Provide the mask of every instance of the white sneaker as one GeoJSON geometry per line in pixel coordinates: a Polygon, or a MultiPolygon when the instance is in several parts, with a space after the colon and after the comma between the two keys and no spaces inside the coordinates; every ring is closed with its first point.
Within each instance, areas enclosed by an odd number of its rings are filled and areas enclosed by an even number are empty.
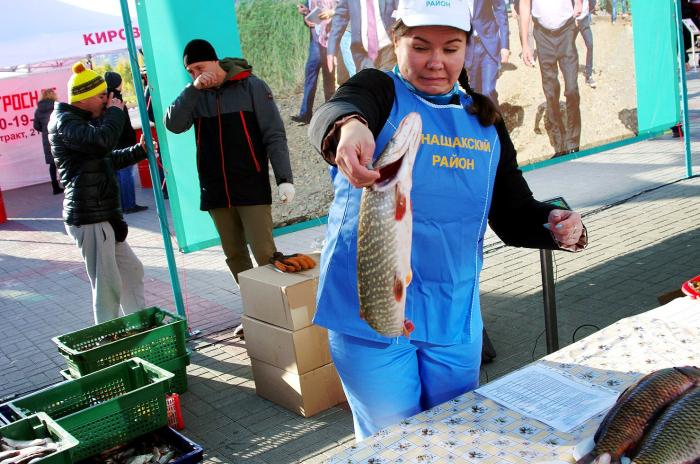
{"type": "Polygon", "coordinates": [[[585,83],[591,87],[592,88],[596,88],[597,86],[596,82],[595,81],[592,77],[589,77],[585,79],[585,83]]]}

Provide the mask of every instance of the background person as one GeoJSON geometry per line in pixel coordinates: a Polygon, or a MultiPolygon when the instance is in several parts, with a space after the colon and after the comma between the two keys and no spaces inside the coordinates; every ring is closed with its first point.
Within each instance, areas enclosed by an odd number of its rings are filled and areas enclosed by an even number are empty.
{"type": "Polygon", "coordinates": [[[48,137],[48,132],[47,128],[50,117],[54,109],[54,104],[58,99],[54,89],[42,89],[41,94],[41,98],[38,103],[34,115],[33,128],[41,133],[43,152],[44,150],[45,161],[49,166],[49,172],[54,195],[61,194],[64,190],[58,182],[56,167],[51,153],[51,149],[48,137]]]}
{"type": "MultiPolygon", "coordinates": [[[[136,204],[134,175],[133,172],[133,165],[117,170],[116,174],[119,182],[121,203],[124,214],[128,214],[143,211],[149,207],[136,204]]],[[[121,134],[115,148],[124,148],[132,146],[137,143],[136,133],[133,127],[129,116],[128,109],[124,105],[125,120],[121,134]]],[[[121,75],[115,72],[107,71],[104,76],[107,87],[107,92],[123,102],[122,90],[123,82],[121,75]]]]}
{"type": "Polygon", "coordinates": [[[290,117],[292,121],[303,124],[308,124],[313,114],[313,107],[319,74],[322,73],[325,101],[332,96],[335,90],[335,80],[333,72],[325,66],[327,59],[327,44],[331,13],[333,9],[334,0],[309,0],[306,5],[298,5],[297,8],[300,15],[305,16],[312,10],[316,8],[322,11],[323,19],[317,24],[309,22],[304,17],[304,21],[310,32],[310,40],[305,70],[304,90],[301,107],[298,114],[290,117]]]}
{"type": "Polygon", "coordinates": [[[467,49],[465,65],[472,87],[475,91],[489,97],[498,106],[498,96],[496,85],[501,64],[508,62],[510,57],[508,16],[505,3],[501,0],[474,0],[473,9],[471,13],[471,22],[472,32],[470,45],[467,49]]]}
{"type": "Polygon", "coordinates": [[[333,98],[319,108],[311,122],[309,132],[312,144],[329,163],[335,194],[329,213],[325,245],[322,254],[315,323],[328,329],[332,357],[339,374],[352,411],[357,441],[365,438],[384,427],[474,389],[478,385],[483,325],[479,307],[479,277],[486,220],[505,243],[513,246],[578,251],[588,243],[579,214],[535,201],[517,165],[516,153],[505,126],[490,99],[471,90],[463,67],[470,27],[468,13],[462,2],[451,1],[429,6],[422,0],[400,0],[393,41],[399,65],[390,73],[364,69],[341,87],[333,98]],[[422,143],[414,164],[411,197],[413,220],[411,265],[412,281],[406,289],[406,318],[412,320],[416,328],[409,338],[384,338],[361,319],[357,286],[357,226],[362,187],[372,185],[381,175],[364,167],[379,155],[405,115],[417,111],[422,117],[422,143]],[[433,161],[437,158],[455,156],[466,161],[449,167],[433,161]],[[438,141],[472,139],[472,143],[456,144],[438,141]],[[457,85],[458,78],[466,94],[457,85]]]}
{"type": "Polygon", "coordinates": [[[533,36],[535,40],[547,110],[547,117],[552,127],[555,154],[560,155],[578,151],[580,144],[581,129],[580,96],[578,86],[578,54],[575,44],[576,27],[574,19],[581,14],[583,0],[519,0],[520,34],[523,62],[529,66],[535,66],[533,51],[530,47],[526,33],[529,29],[531,18],[534,22],[533,36]],[[559,78],[560,69],[564,80],[564,93],[566,100],[566,125],[560,109],[559,101],[561,90],[559,78]]]}
{"type": "Polygon", "coordinates": [[[327,65],[329,69],[333,67],[333,61],[337,57],[338,43],[343,32],[349,24],[351,31],[351,50],[357,71],[370,68],[391,69],[396,61],[390,37],[390,29],[393,22],[392,15],[396,8],[397,0],[339,0],[336,6],[329,36],[327,65]]]}
{"type": "Polygon", "coordinates": [[[66,231],[80,249],[91,285],[95,324],[118,317],[121,309],[126,314],[145,308],[143,266],[126,241],[128,227],[123,219],[115,170],[131,165],[147,157],[143,139],[139,144],[119,150],[114,149],[122,132],[125,121],[124,102],[106,92],[107,87],[103,78],[92,70],[86,69],[82,63],[76,63],[68,83],[68,103],[57,103],[49,121],[48,130],[52,154],[65,190],[63,213],[66,231]]]}
{"type": "Polygon", "coordinates": [[[586,47],[586,62],[584,74],[585,78],[585,83],[592,88],[596,88],[597,84],[593,78],[593,36],[591,27],[592,21],[592,11],[594,11],[595,5],[595,0],[582,0],[582,10],[580,14],[576,19],[576,32],[581,34],[586,47]]]}
{"type": "Polygon", "coordinates": [[[272,236],[271,191],[267,163],[272,165],[281,201],[287,204],[293,200],[295,192],[284,126],[271,91],[265,82],[252,74],[252,67],[242,58],[226,58],[219,60],[212,45],[204,39],[194,39],[186,45],[183,55],[184,65],[193,80],[167,109],[164,122],[167,129],[175,133],[182,133],[194,125],[197,149],[197,166],[200,184],[200,209],[210,214],[219,235],[229,269],[237,283],[239,273],[253,267],[248,248],[249,243],[258,264],[266,264],[277,250],[272,236]]]}

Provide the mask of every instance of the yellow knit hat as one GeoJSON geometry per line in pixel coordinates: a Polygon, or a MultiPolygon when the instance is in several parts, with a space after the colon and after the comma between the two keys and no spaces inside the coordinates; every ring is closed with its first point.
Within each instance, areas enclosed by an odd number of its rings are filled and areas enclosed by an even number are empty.
{"type": "Polygon", "coordinates": [[[107,87],[104,78],[92,70],[86,69],[82,62],[76,62],[72,68],[73,74],[68,82],[67,87],[69,98],[69,103],[74,103],[94,96],[106,91],[107,87]]]}

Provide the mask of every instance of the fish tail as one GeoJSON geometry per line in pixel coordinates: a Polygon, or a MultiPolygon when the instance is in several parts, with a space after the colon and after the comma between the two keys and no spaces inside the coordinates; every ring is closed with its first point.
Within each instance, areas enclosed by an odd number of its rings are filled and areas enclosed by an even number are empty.
{"type": "Polygon", "coordinates": [[[403,335],[408,338],[415,328],[415,326],[412,321],[411,321],[407,319],[404,322],[402,330],[403,335]]]}

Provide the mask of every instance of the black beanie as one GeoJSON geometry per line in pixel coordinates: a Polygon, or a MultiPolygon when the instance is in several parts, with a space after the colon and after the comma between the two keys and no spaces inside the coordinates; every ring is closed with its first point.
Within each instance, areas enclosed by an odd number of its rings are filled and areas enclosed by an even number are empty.
{"type": "Polygon", "coordinates": [[[112,89],[116,89],[122,82],[122,78],[119,73],[109,71],[105,73],[104,78],[108,88],[112,89]]]}
{"type": "Polygon", "coordinates": [[[190,64],[205,61],[217,61],[218,59],[215,51],[212,45],[208,41],[201,39],[193,39],[185,47],[183,55],[185,66],[189,66],[190,64]]]}

